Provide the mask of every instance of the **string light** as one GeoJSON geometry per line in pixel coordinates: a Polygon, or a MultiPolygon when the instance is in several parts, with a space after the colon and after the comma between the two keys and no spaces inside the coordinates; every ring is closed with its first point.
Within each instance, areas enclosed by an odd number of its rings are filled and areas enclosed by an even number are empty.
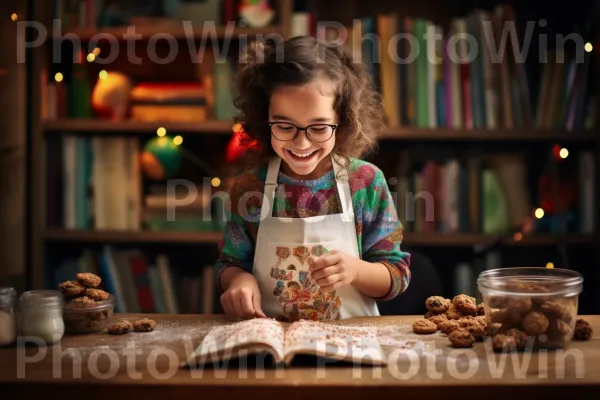
{"type": "Polygon", "coordinates": [[[539,208],[535,210],[535,214],[536,218],[540,219],[543,218],[544,214],[544,210],[541,208],[539,208]]]}
{"type": "Polygon", "coordinates": [[[221,183],[221,181],[218,177],[214,177],[211,181],[211,185],[214,187],[219,187],[221,183]]]}
{"type": "Polygon", "coordinates": [[[11,19],[14,23],[15,22],[18,20],[18,14],[14,13],[12,13],[11,15],[11,19]]]}
{"type": "Polygon", "coordinates": [[[587,42],[584,47],[585,51],[589,53],[590,51],[591,53],[593,49],[593,45],[589,42],[587,42]]]}
{"type": "Polygon", "coordinates": [[[554,264],[552,262],[548,262],[546,265],[546,268],[550,269],[554,268],[554,264]]]}
{"type": "Polygon", "coordinates": [[[157,129],[157,134],[159,137],[163,137],[165,136],[167,132],[165,128],[163,127],[161,127],[157,129]]]}
{"type": "Polygon", "coordinates": [[[58,82],[62,82],[64,77],[62,73],[59,72],[55,74],[55,81],[58,82]]]}
{"type": "Polygon", "coordinates": [[[108,75],[108,74],[105,70],[101,70],[103,71],[100,71],[99,76],[100,79],[106,79],[108,75]]]}
{"type": "Polygon", "coordinates": [[[183,140],[183,138],[182,137],[178,135],[179,136],[177,136],[173,139],[173,143],[178,146],[182,144],[183,140]]]}
{"type": "Polygon", "coordinates": [[[561,158],[566,159],[568,157],[569,153],[568,149],[564,148],[561,149],[559,154],[561,158]]]}
{"type": "Polygon", "coordinates": [[[96,47],[92,52],[95,56],[98,56],[100,53],[100,48],[96,47]]]}
{"type": "Polygon", "coordinates": [[[92,62],[94,61],[96,57],[94,53],[91,53],[87,55],[87,60],[88,62],[92,62]]]}

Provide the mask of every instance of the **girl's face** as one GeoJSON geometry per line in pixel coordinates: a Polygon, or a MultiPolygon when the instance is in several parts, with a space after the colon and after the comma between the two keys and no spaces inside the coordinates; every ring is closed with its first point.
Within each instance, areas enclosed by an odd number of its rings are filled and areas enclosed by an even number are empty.
{"type": "MultiPolygon", "coordinates": [[[[328,124],[333,125],[338,123],[338,114],[334,111],[335,91],[335,86],[327,80],[319,79],[305,86],[285,86],[277,88],[272,94],[270,101],[269,116],[269,121],[293,124],[301,128],[314,124],[328,124]]],[[[295,139],[288,141],[282,141],[271,135],[271,143],[274,150],[282,160],[282,172],[296,179],[315,179],[325,174],[331,168],[330,154],[335,144],[335,131],[329,140],[318,143],[314,142],[309,139],[305,130],[301,130],[295,139]]],[[[287,134],[285,130],[280,136],[287,134]]]]}

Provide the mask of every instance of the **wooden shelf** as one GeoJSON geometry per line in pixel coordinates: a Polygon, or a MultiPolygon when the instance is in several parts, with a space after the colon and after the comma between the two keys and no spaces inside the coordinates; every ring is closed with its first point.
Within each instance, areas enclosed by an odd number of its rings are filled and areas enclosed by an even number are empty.
{"type": "Polygon", "coordinates": [[[202,134],[206,133],[231,135],[233,132],[232,127],[234,122],[226,121],[211,120],[199,123],[191,122],[143,122],[133,121],[113,122],[109,120],[97,119],[61,119],[57,120],[48,120],[43,122],[43,128],[46,133],[59,133],[66,132],[82,134],[110,133],[151,134],[156,134],[156,130],[160,127],[164,127],[169,132],[174,132],[192,134],[202,134]]]}
{"type": "Polygon", "coordinates": [[[192,24],[188,27],[181,24],[174,23],[172,24],[163,24],[156,26],[143,26],[137,25],[113,27],[109,27],[97,29],[91,28],[71,29],[55,34],[52,32],[53,37],[64,37],[67,35],[74,35],[83,42],[87,42],[91,40],[95,37],[100,41],[105,41],[108,36],[118,41],[133,40],[148,40],[157,34],[163,39],[170,36],[177,40],[185,40],[189,39],[198,40],[203,39],[210,43],[214,34],[218,39],[229,38],[236,38],[242,35],[247,35],[247,37],[253,37],[259,35],[280,35],[283,39],[283,31],[281,27],[277,26],[271,26],[263,28],[252,28],[235,26],[218,26],[214,27],[195,24],[192,24]]]}
{"type": "MultiPolygon", "coordinates": [[[[478,234],[434,234],[412,233],[407,232],[404,236],[403,244],[406,246],[417,247],[459,247],[478,246],[496,240],[493,236],[478,234]]],[[[506,246],[553,246],[561,243],[565,243],[569,245],[594,245],[595,235],[579,235],[575,234],[561,235],[533,234],[530,236],[524,235],[522,239],[518,241],[511,239],[506,239],[501,241],[501,245],[506,246]]]]}
{"type": "MultiPolygon", "coordinates": [[[[598,135],[592,131],[575,131],[571,132],[558,130],[488,130],[482,129],[472,130],[439,128],[441,129],[411,128],[392,128],[385,132],[379,139],[384,140],[439,141],[459,141],[470,140],[483,142],[488,141],[561,141],[565,142],[574,141],[584,142],[599,140],[598,135]]],[[[101,119],[58,119],[43,121],[43,128],[46,133],[68,132],[81,134],[112,133],[145,134],[154,134],[159,126],[165,127],[167,131],[191,134],[232,134],[233,121],[209,120],[201,123],[185,122],[149,122],[127,121],[117,122],[101,119]]]]}
{"type": "MultiPolygon", "coordinates": [[[[159,232],[137,231],[115,231],[111,230],[101,231],[50,229],[43,234],[46,242],[89,243],[102,243],[106,242],[117,243],[174,243],[191,244],[196,243],[217,244],[223,235],[219,232],[159,232]]],[[[466,247],[478,245],[492,239],[488,236],[477,234],[420,234],[406,233],[403,243],[407,246],[416,247],[424,246],[433,247],[466,247]]],[[[552,246],[562,242],[571,245],[590,245],[594,243],[594,235],[534,235],[525,237],[521,241],[507,240],[502,241],[502,245],[519,246],[552,246]]]]}
{"type": "Polygon", "coordinates": [[[381,140],[412,140],[435,141],[461,141],[465,140],[480,141],[553,141],[557,140],[564,141],[594,141],[598,140],[598,134],[594,131],[539,130],[511,129],[498,129],[494,130],[482,129],[460,129],[434,128],[430,129],[426,128],[400,127],[402,128],[391,128],[381,135],[381,140]]]}
{"type": "Polygon", "coordinates": [[[171,243],[192,244],[196,243],[209,244],[217,244],[222,237],[222,233],[218,232],[162,232],[140,231],[126,231],[104,230],[106,231],[82,230],[50,229],[45,232],[44,237],[46,242],[87,243],[171,243]]]}

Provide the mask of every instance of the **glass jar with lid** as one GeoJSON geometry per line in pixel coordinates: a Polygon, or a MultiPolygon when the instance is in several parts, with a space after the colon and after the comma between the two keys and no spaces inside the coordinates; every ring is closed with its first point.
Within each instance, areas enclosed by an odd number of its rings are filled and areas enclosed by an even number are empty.
{"type": "Polygon", "coordinates": [[[65,329],[63,318],[63,312],[64,300],[62,295],[59,291],[47,290],[34,290],[23,293],[19,300],[21,319],[21,334],[26,338],[34,340],[40,340],[48,344],[54,343],[58,341],[63,337],[65,329]]]}
{"type": "Polygon", "coordinates": [[[0,347],[12,345],[16,341],[17,333],[17,320],[16,311],[17,293],[15,289],[10,287],[8,288],[0,288],[0,347]]]}

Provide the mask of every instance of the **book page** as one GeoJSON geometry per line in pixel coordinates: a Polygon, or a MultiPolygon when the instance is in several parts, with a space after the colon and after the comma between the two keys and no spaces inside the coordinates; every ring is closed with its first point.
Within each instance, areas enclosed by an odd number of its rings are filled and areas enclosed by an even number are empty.
{"type": "Polygon", "coordinates": [[[386,365],[385,357],[377,337],[377,329],[372,327],[366,327],[330,324],[322,322],[308,321],[299,321],[292,323],[285,333],[284,344],[285,363],[290,363],[294,355],[301,354],[312,355],[330,358],[338,360],[358,362],[367,364],[386,365]]]}
{"type": "Polygon", "coordinates": [[[277,321],[273,319],[263,318],[257,318],[216,327],[208,333],[192,355],[188,359],[188,364],[193,362],[200,363],[210,362],[216,360],[225,360],[235,358],[242,354],[247,355],[265,352],[269,352],[280,362],[283,358],[283,346],[284,330],[282,325],[277,321]]]}

